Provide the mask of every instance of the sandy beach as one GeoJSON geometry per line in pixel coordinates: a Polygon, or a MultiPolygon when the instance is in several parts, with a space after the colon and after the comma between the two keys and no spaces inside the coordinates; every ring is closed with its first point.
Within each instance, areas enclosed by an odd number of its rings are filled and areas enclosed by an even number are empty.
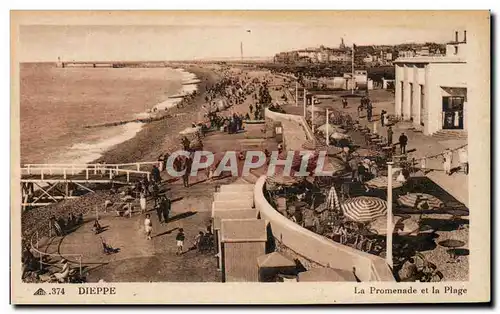
{"type": "Polygon", "coordinates": [[[159,155],[167,151],[174,149],[180,144],[177,140],[178,132],[189,126],[193,121],[193,115],[199,112],[200,108],[205,101],[204,99],[206,87],[212,85],[217,81],[218,76],[215,72],[205,68],[197,67],[186,67],[185,70],[194,74],[201,81],[198,85],[198,91],[197,95],[191,103],[180,108],[172,108],[167,111],[172,116],[161,120],[145,124],[141,131],[133,138],[117,145],[103,154],[103,156],[93,162],[120,163],[125,163],[143,161],[155,161],[159,155]]]}

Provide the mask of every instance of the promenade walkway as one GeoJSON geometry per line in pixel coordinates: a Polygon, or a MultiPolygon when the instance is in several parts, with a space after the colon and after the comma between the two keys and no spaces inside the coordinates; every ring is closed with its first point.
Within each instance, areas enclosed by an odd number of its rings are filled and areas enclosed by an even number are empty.
{"type": "MultiPolygon", "coordinates": [[[[334,108],[350,114],[355,119],[359,120],[360,124],[369,128],[373,131],[374,121],[377,123],[377,133],[387,138],[387,127],[380,126],[380,111],[385,110],[390,114],[394,114],[394,95],[386,90],[375,90],[370,92],[370,96],[373,104],[373,117],[371,123],[366,120],[366,110],[357,119],[357,108],[359,104],[359,98],[355,98],[349,99],[347,108],[343,109],[341,102],[340,97],[322,100],[321,104],[317,105],[318,108],[334,108]]],[[[459,139],[445,140],[432,136],[427,136],[420,132],[408,129],[408,124],[404,123],[397,123],[393,128],[393,143],[398,142],[398,139],[402,132],[406,134],[409,140],[408,141],[407,151],[412,151],[409,154],[409,159],[413,158],[418,159],[429,156],[434,156],[443,153],[446,148],[454,149],[468,143],[466,139],[459,139]]],[[[426,159],[426,166],[429,170],[425,175],[449,193],[459,201],[468,207],[468,176],[461,172],[455,172],[450,176],[445,174],[442,169],[442,156],[437,156],[436,158],[426,159]]],[[[458,152],[454,152],[452,168],[458,166],[458,152]]],[[[299,109],[294,106],[289,106],[294,113],[298,113],[299,109]]]]}

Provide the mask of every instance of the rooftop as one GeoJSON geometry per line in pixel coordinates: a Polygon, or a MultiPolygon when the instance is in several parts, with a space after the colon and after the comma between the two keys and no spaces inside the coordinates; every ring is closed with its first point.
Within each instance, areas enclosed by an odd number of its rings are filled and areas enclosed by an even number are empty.
{"type": "Polygon", "coordinates": [[[253,209],[245,209],[243,210],[229,210],[231,211],[225,210],[222,211],[218,210],[214,211],[214,219],[213,228],[218,231],[221,227],[222,221],[224,219],[256,219],[258,215],[258,214],[257,210],[253,209]]]}
{"type": "Polygon", "coordinates": [[[263,242],[267,241],[266,223],[265,220],[255,219],[233,219],[229,220],[223,219],[221,225],[221,236],[222,242],[263,242]]]}
{"type": "Polygon", "coordinates": [[[418,56],[420,57],[400,58],[399,58],[393,61],[395,63],[466,63],[466,59],[454,56],[418,56]]]}

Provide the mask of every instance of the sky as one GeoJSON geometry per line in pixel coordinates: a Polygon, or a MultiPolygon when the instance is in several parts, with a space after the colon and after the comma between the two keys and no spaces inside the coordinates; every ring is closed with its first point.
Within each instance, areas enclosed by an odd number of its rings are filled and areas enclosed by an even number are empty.
{"type": "Polygon", "coordinates": [[[178,60],[240,57],[240,42],[243,42],[243,57],[270,57],[279,52],[323,45],[336,48],[343,37],[346,45],[393,44],[413,42],[445,42],[453,39],[455,30],[463,31],[467,26],[465,13],[439,11],[418,12],[396,11],[221,11],[136,12],[58,12],[31,13],[27,12],[16,14],[12,20],[18,35],[14,37],[20,62],[56,61],[58,56],[65,60],[178,60]]]}

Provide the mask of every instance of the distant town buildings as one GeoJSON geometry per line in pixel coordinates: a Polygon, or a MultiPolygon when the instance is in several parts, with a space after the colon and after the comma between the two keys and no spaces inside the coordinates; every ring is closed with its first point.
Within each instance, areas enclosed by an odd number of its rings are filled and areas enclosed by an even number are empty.
{"type": "Polygon", "coordinates": [[[346,48],[342,37],[341,42],[338,48],[331,48],[323,46],[316,48],[310,48],[287,52],[281,52],[275,55],[274,60],[275,62],[284,63],[294,63],[298,62],[317,63],[351,62],[352,55],[351,52],[351,48],[346,48]]]}
{"type": "Polygon", "coordinates": [[[402,54],[395,62],[395,113],[404,120],[411,121],[416,128],[423,130],[424,134],[430,135],[438,131],[450,129],[467,130],[467,75],[466,71],[467,45],[466,30],[459,39],[459,32],[455,32],[455,39],[446,44],[446,55],[436,55],[436,50],[421,49],[419,53],[412,55],[402,54]]]}

